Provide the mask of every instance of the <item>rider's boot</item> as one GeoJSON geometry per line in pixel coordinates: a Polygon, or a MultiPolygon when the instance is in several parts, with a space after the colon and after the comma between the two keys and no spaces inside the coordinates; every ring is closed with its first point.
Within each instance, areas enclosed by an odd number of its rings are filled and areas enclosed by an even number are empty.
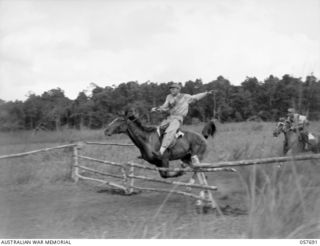
{"type": "Polygon", "coordinates": [[[158,159],[162,159],[163,153],[165,152],[166,148],[161,146],[159,151],[153,151],[153,155],[158,159]]]}

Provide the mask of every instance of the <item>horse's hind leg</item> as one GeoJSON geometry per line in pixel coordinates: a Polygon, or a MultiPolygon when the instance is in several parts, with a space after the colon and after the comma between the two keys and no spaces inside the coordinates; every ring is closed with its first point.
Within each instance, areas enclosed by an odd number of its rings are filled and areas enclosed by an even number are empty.
{"type": "MultiPolygon", "coordinates": [[[[192,162],[191,155],[190,157],[189,155],[181,159],[181,165],[183,168],[188,167],[192,167],[192,162]]],[[[195,184],[196,180],[196,172],[193,172],[193,174],[189,180],[187,184],[195,184]]],[[[190,187],[186,187],[186,190],[189,192],[191,192],[192,188],[190,187]]]]}
{"type": "Polygon", "coordinates": [[[194,144],[192,145],[191,150],[191,158],[192,166],[195,167],[199,166],[200,165],[200,161],[203,159],[207,149],[207,146],[205,142],[200,142],[202,143],[194,144]]]}
{"type": "Polygon", "coordinates": [[[283,146],[283,155],[285,156],[289,150],[288,142],[286,141],[284,141],[283,146]]]}
{"type": "Polygon", "coordinates": [[[198,156],[197,155],[193,155],[191,158],[191,166],[194,167],[199,167],[200,165],[200,161],[198,156]]]}

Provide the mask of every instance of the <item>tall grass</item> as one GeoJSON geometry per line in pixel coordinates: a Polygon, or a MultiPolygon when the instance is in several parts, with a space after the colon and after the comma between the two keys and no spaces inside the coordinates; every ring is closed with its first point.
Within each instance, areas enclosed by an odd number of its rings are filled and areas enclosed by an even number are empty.
{"type": "Polygon", "coordinates": [[[300,163],[293,161],[280,167],[276,166],[270,167],[253,167],[250,171],[250,175],[247,176],[246,183],[248,192],[249,224],[247,235],[251,238],[319,238],[320,234],[320,181],[318,177],[320,172],[320,166],[313,161],[307,161],[300,163]]]}
{"type": "MultiPolygon", "coordinates": [[[[242,186],[233,187],[231,193],[221,194],[234,200],[237,196],[246,201],[245,205],[248,210],[248,219],[234,220],[229,224],[230,228],[221,228],[221,219],[217,219],[212,215],[200,216],[195,214],[193,210],[193,204],[187,199],[184,207],[175,208],[166,213],[165,205],[172,206],[166,199],[157,217],[147,216],[137,222],[132,222],[129,217],[125,219],[131,229],[127,233],[128,238],[204,238],[217,237],[227,237],[226,231],[233,231],[238,237],[261,238],[306,238],[319,237],[320,193],[320,181],[318,177],[320,172],[319,163],[308,161],[298,163],[294,162],[285,164],[279,168],[276,164],[252,167],[238,167],[238,176],[233,174],[213,174],[211,180],[232,186],[235,178],[242,180],[242,186]],[[240,225],[246,229],[239,232],[240,225]]],[[[243,123],[217,124],[218,131],[214,138],[208,140],[209,152],[204,162],[210,162],[279,156],[282,150],[282,137],[276,138],[272,136],[273,123],[263,123],[247,122],[243,123]]],[[[1,161],[0,172],[0,185],[2,189],[40,186],[68,182],[73,153],[67,149],[15,159],[1,161]]],[[[90,130],[63,130],[59,132],[39,132],[35,134],[27,131],[8,133],[0,133],[0,154],[9,154],[85,140],[100,141],[106,140],[101,130],[94,131],[90,130]]],[[[83,154],[102,159],[120,162],[135,160],[139,153],[136,148],[123,149],[115,146],[106,146],[102,148],[98,146],[87,146],[82,150],[83,154]]],[[[110,137],[107,141],[114,141],[131,143],[127,136],[120,135],[110,137]]],[[[100,228],[98,232],[93,229],[97,237],[110,237],[111,234],[100,228]]],[[[195,126],[185,126],[189,129],[200,132],[203,124],[195,126]]],[[[320,123],[314,122],[311,125],[315,131],[320,130],[320,123]]],[[[224,203],[220,195],[219,203],[224,203]]],[[[212,184],[219,187],[219,183],[212,184]]]]}

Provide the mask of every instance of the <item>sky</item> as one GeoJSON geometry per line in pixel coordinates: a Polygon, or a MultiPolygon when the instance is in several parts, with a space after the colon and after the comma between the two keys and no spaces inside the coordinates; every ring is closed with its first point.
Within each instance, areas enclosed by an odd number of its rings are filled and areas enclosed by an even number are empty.
{"type": "Polygon", "coordinates": [[[102,87],[114,85],[130,81],[144,82],[149,81],[160,83],[172,81],[183,82],[200,78],[206,83],[216,79],[220,74],[236,86],[244,81],[247,76],[256,76],[261,82],[271,74],[281,77],[285,74],[303,78],[312,73],[319,79],[320,75],[320,0],[149,0],[8,0],[0,0],[0,100],[25,100],[30,93],[40,95],[44,92],[58,87],[65,91],[65,95],[71,99],[75,99],[80,91],[89,90],[92,82],[102,87]]]}

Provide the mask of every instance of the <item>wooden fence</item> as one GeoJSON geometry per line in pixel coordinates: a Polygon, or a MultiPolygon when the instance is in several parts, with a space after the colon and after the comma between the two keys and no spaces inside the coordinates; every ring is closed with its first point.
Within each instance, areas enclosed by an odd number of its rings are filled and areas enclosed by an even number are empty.
{"type": "Polygon", "coordinates": [[[206,205],[210,204],[211,207],[217,207],[210,191],[216,191],[218,187],[208,185],[207,181],[203,172],[228,171],[235,171],[232,167],[237,167],[241,166],[254,165],[282,163],[293,161],[313,160],[320,159],[320,154],[308,154],[296,156],[264,158],[262,159],[231,161],[227,161],[212,163],[202,163],[192,168],[156,168],[158,167],[144,165],[132,162],[125,163],[121,163],[98,159],[91,157],[79,154],[80,149],[86,145],[119,146],[132,147],[132,144],[109,143],[93,142],[80,142],[82,143],[64,145],[48,148],[46,148],[20,153],[0,156],[0,160],[2,159],[15,158],[50,151],[69,148],[73,153],[72,177],[77,183],[80,179],[98,182],[122,190],[126,194],[131,194],[135,192],[135,190],[150,191],[173,193],[197,199],[197,201],[203,201],[206,205]],[[134,169],[142,169],[156,171],[162,170],[173,171],[193,172],[197,175],[199,184],[193,183],[191,182],[187,183],[162,179],[153,178],[134,174],[134,169]],[[172,185],[174,187],[184,187],[189,189],[199,189],[201,190],[199,195],[184,191],[173,189],[175,188],[166,189],[142,187],[135,185],[134,180],[142,180],[153,183],[168,184],[172,185]],[[102,165],[113,166],[120,168],[121,172],[120,174],[114,174],[101,171],[81,164],[81,163],[90,161],[98,163],[102,165]],[[121,182],[118,183],[104,179],[85,175],[85,173],[99,174],[99,176],[110,177],[117,179],[121,182]]]}

